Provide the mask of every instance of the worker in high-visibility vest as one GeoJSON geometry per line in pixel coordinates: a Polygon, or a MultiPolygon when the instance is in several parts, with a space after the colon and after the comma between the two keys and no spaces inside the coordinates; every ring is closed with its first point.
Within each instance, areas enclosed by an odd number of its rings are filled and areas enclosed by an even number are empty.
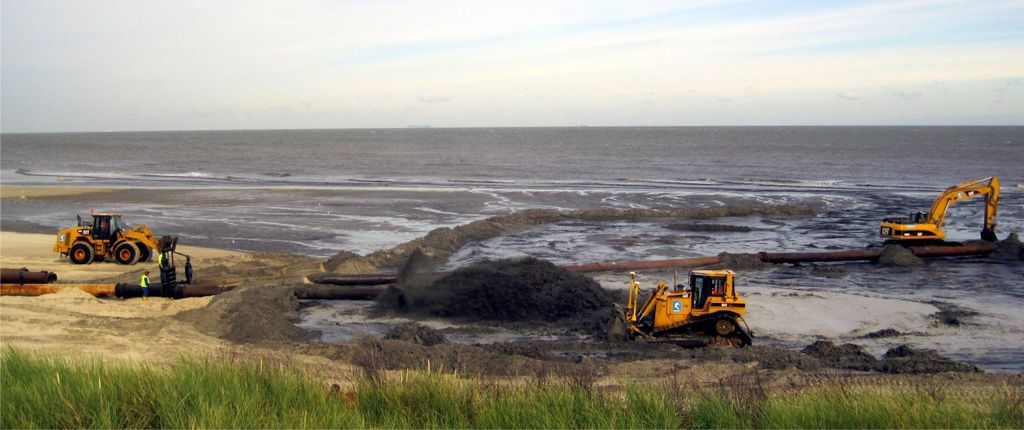
{"type": "Polygon", "coordinates": [[[157,257],[158,267],[161,270],[165,269],[169,263],[164,253],[161,252],[157,257]]]}
{"type": "Polygon", "coordinates": [[[140,285],[142,293],[142,301],[148,301],[148,290],[151,284],[151,281],[149,277],[149,271],[145,271],[145,272],[142,276],[140,281],[140,285]]]}

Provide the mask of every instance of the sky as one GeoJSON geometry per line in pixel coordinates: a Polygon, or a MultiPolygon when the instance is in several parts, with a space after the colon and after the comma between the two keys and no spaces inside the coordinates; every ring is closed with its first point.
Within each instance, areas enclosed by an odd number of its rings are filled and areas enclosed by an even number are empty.
{"type": "Polygon", "coordinates": [[[81,131],[437,127],[788,125],[1024,125],[1024,1],[657,1],[419,1],[93,0],[89,1],[3,0],[0,4],[0,132],[81,131]]]}

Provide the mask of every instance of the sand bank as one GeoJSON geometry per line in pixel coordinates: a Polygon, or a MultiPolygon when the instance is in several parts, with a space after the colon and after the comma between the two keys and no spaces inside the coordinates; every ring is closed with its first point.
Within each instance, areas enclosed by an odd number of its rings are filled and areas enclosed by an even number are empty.
{"type": "MultiPolygon", "coordinates": [[[[184,353],[210,352],[224,345],[222,341],[199,333],[186,324],[177,323],[166,318],[180,312],[205,307],[211,298],[195,298],[180,300],[155,299],[145,302],[139,300],[100,299],[77,290],[64,290],[59,293],[35,297],[0,297],[0,341],[5,344],[27,349],[73,355],[84,354],[146,361],[164,359],[184,353]]],[[[60,283],[107,282],[120,278],[131,278],[146,269],[155,270],[155,263],[126,266],[113,263],[96,263],[88,265],[73,265],[51,251],[55,239],[53,235],[0,232],[0,265],[7,268],[26,268],[56,272],[60,283]]],[[[198,266],[227,260],[243,261],[249,258],[243,253],[216,249],[180,246],[179,251],[191,255],[198,266]]]]}
{"type": "Polygon", "coordinates": [[[84,187],[60,186],[18,186],[4,185],[0,190],[0,199],[7,199],[11,198],[24,199],[44,197],[65,196],[69,196],[96,193],[104,193],[118,191],[114,188],[84,187]]]}
{"type": "MultiPolygon", "coordinates": [[[[111,262],[75,266],[52,251],[56,239],[54,235],[19,233],[3,231],[0,234],[0,266],[7,268],[27,268],[34,271],[49,271],[58,274],[58,282],[65,283],[108,281],[117,278],[134,274],[141,276],[141,272],[148,269],[152,272],[156,273],[156,264],[154,260],[149,263],[132,265],[121,265],[111,262]]],[[[246,254],[240,252],[183,245],[178,245],[178,252],[192,256],[194,266],[200,267],[216,260],[215,264],[222,264],[220,260],[243,259],[246,254]]]]}

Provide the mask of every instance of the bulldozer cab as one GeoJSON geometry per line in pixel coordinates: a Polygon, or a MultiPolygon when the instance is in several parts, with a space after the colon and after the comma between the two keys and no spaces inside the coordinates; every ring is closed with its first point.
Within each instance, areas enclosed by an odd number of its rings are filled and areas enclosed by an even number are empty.
{"type": "Polygon", "coordinates": [[[725,296],[728,283],[727,280],[728,275],[695,272],[690,275],[690,286],[692,293],[692,308],[697,309],[704,309],[708,299],[713,296],[721,297],[725,296]]]}

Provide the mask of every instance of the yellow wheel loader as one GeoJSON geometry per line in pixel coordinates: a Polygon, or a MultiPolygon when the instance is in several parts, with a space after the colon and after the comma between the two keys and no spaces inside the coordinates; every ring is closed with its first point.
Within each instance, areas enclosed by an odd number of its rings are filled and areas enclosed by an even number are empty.
{"type": "Polygon", "coordinates": [[[746,312],[746,303],[735,290],[735,273],[730,270],[699,270],[690,272],[688,285],[678,284],[671,288],[662,280],[657,287],[640,305],[640,285],[634,272],[630,273],[629,297],[625,310],[618,307],[608,330],[609,337],[614,340],[623,339],[673,343],[689,347],[704,346],[713,344],[740,347],[752,344],[753,336],[743,319],[746,312]]]}
{"type": "Polygon", "coordinates": [[[879,231],[880,235],[891,241],[902,242],[942,241],[946,235],[942,228],[948,208],[952,205],[966,199],[979,196],[986,196],[986,203],[983,227],[981,233],[981,239],[992,242],[997,240],[995,232],[999,192],[999,182],[997,176],[965,183],[948,188],[939,195],[927,213],[917,212],[905,217],[883,219],[879,231]]]}
{"type": "Polygon", "coordinates": [[[145,224],[131,228],[122,221],[120,213],[92,213],[92,223],[84,223],[79,215],[77,226],[57,231],[57,239],[53,251],[70,260],[74,264],[88,264],[95,261],[100,262],[111,259],[120,264],[128,265],[150,260],[154,249],[159,249],[157,240],[150,229],[145,224]]]}

